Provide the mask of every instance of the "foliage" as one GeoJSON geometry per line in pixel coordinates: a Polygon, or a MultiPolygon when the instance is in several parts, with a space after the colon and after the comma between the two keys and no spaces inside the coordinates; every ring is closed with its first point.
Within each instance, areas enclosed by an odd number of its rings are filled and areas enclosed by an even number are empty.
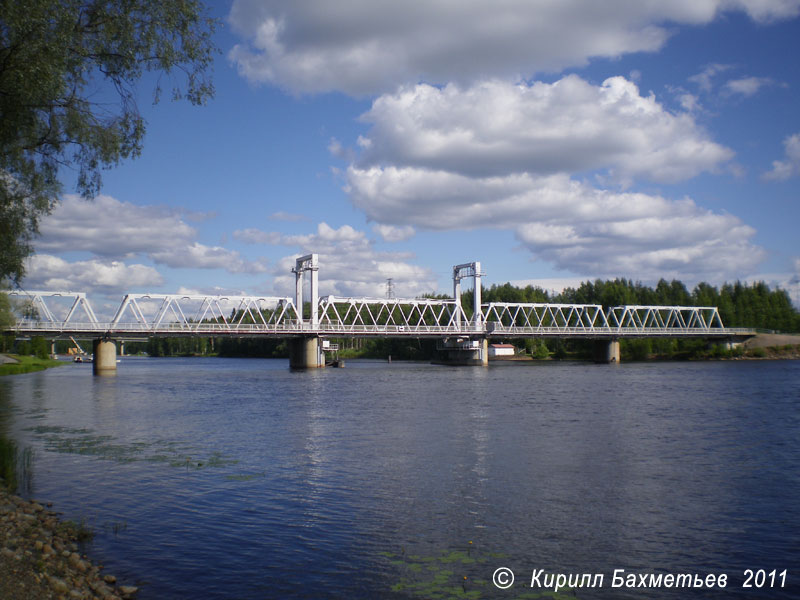
{"type": "Polygon", "coordinates": [[[772,290],[762,281],[750,285],[739,282],[724,285],[719,289],[707,283],[699,283],[690,294],[681,281],[666,282],[662,278],[654,288],[625,279],[617,279],[612,281],[583,282],[578,288],[567,288],[559,295],[554,297],[551,301],[587,304],[600,304],[606,307],[625,305],[714,306],[718,307],[721,319],[726,327],[745,327],[760,328],[790,332],[800,332],[800,313],[792,304],[786,291],[779,289],[772,290]]]}
{"type": "Polygon", "coordinates": [[[136,104],[136,84],[148,72],[158,72],[154,100],[159,101],[161,76],[169,77],[174,97],[201,104],[214,93],[207,74],[216,51],[210,39],[216,23],[204,15],[200,0],[128,0],[121,2],[106,0],[0,0],[0,239],[0,277],[6,276],[18,284],[24,273],[23,261],[31,252],[31,241],[36,233],[39,219],[54,207],[61,188],[58,178],[61,166],[75,169],[77,190],[87,199],[97,194],[101,185],[100,171],[140,153],[146,125],[136,104]]]}
{"type": "Polygon", "coordinates": [[[6,330],[12,327],[16,321],[12,312],[11,305],[8,295],[6,293],[0,292],[0,331],[6,330]]]}
{"type": "Polygon", "coordinates": [[[50,355],[50,346],[47,340],[40,336],[36,336],[28,340],[24,340],[16,342],[16,353],[20,355],[37,357],[36,358],[42,360],[47,360],[50,355]]]}
{"type": "Polygon", "coordinates": [[[394,360],[411,360],[422,361],[434,359],[436,352],[436,340],[415,338],[374,338],[376,339],[353,340],[355,343],[345,339],[331,340],[335,343],[338,343],[340,348],[339,357],[344,358],[365,358],[386,359],[390,357],[394,360]]]}
{"type": "MultiPolygon", "coordinates": [[[[151,356],[159,357],[168,356],[204,356],[214,354],[215,344],[216,340],[213,338],[201,337],[159,338],[149,338],[146,347],[146,352],[151,356]]],[[[139,346],[140,345],[127,345],[126,350],[131,353],[135,353],[139,346]]]]}

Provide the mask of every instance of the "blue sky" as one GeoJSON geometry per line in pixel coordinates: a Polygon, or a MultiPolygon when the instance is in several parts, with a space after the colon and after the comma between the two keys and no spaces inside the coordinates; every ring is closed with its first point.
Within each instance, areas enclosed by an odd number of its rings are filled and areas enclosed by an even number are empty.
{"type": "Polygon", "coordinates": [[[451,265],[481,260],[487,283],[530,283],[554,290],[586,279],[624,277],[649,283],[677,277],[688,284],[759,279],[786,288],[800,305],[800,109],[800,0],[658,0],[461,2],[457,11],[445,0],[419,2],[238,0],[210,4],[210,12],[224,21],[215,38],[221,52],[213,70],[217,96],[203,108],[166,100],[152,106],[152,82],[143,80],[138,103],[149,124],[142,156],[104,173],[103,195],[88,203],[71,194],[68,171],[62,204],[44,220],[24,288],[89,292],[98,311],[115,306],[125,292],[292,294],[294,257],[319,252],[321,294],[383,296],[390,276],[399,297],[451,290],[451,265]]]}

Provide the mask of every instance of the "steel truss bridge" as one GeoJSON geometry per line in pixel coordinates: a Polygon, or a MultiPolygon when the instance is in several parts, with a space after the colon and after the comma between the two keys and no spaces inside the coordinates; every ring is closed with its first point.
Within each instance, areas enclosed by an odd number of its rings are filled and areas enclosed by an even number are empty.
{"type": "Polygon", "coordinates": [[[11,331],[18,336],[40,336],[58,338],[138,340],[156,336],[167,337],[193,336],[362,337],[462,338],[469,339],[490,338],[553,337],[600,339],[655,337],[692,337],[726,339],[747,337],[755,334],[753,330],[725,328],[716,307],[627,305],[605,308],[595,304],[581,304],[481,302],[481,270],[478,261],[453,267],[454,298],[382,298],[317,296],[318,259],[315,253],[296,260],[296,297],[159,294],[126,294],[111,320],[99,321],[85,293],[53,291],[9,291],[20,317],[11,331]],[[461,305],[461,281],[464,277],[474,279],[474,306],[468,311],[461,305]],[[304,276],[310,273],[310,299],[303,303],[304,276]]]}

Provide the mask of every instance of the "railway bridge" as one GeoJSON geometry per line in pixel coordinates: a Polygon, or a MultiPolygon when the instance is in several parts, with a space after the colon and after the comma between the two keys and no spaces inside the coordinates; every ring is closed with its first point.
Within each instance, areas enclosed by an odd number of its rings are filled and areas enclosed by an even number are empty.
{"type": "Polygon", "coordinates": [[[99,321],[85,293],[56,291],[12,291],[19,318],[10,331],[19,337],[42,336],[52,340],[66,338],[93,340],[95,374],[116,371],[116,341],[185,336],[232,337],[264,336],[289,339],[291,368],[312,368],[325,366],[325,352],[332,348],[330,338],[389,337],[437,338],[441,362],[463,365],[486,365],[488,361],[488,341],[515,338],[579,338],[595,340],[597,362],[619,362],[619,340],[623,338],[701,338],[731,344],[755,335],[755,330],[725,328],[716,307],[623,305],[605,308],[595,304],[481,302],[481,266],[478,261],[453,266],[453,297],[444,299],[422,298],[383,298],[318,296],[319,255],[311,254],[298,258],[292,271],[296,278],[295,297],[136,293],[126,294],[110,320],[99,321]],[[474,280],[473,307],[461,306],[461,280],[474,280]],[[306,282],[310,293],[307,301],[303,296],[306,282]],[[53,309],[56,302],[62,307],[61,313],[53,309]]]}

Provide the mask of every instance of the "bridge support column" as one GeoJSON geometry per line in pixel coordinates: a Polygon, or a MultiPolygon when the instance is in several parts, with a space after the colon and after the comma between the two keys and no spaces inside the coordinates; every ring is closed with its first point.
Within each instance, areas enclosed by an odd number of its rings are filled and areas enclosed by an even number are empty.
{"type": "Polygon", "coordinates": [[[290,369],[301,369],[325,367],[324,357],[320,348],[319,337],[289,338],[290,369]]]}
{"type": "Polygon", "coordinates": [[[93,342],[93,373],[96,375],[115,374],[117,369],[116,362],[117,351],[115,342],[113,340],[101,339],[95,339],[93,342]]]}
{"type": "Polygon", "coordinates": [[[595,340],[594,359],[595,363],[605,364],[620,363],[620,344],[618,339],[611,339],[609,340],[595,340]]]}
{"type": "Polygon", "coordinates": [[[458,366],[488,366],[488,338],[471,339],[450,338],[444,340],[437,345],[437,358],[432,362],[439,364],[458,366]]]}

